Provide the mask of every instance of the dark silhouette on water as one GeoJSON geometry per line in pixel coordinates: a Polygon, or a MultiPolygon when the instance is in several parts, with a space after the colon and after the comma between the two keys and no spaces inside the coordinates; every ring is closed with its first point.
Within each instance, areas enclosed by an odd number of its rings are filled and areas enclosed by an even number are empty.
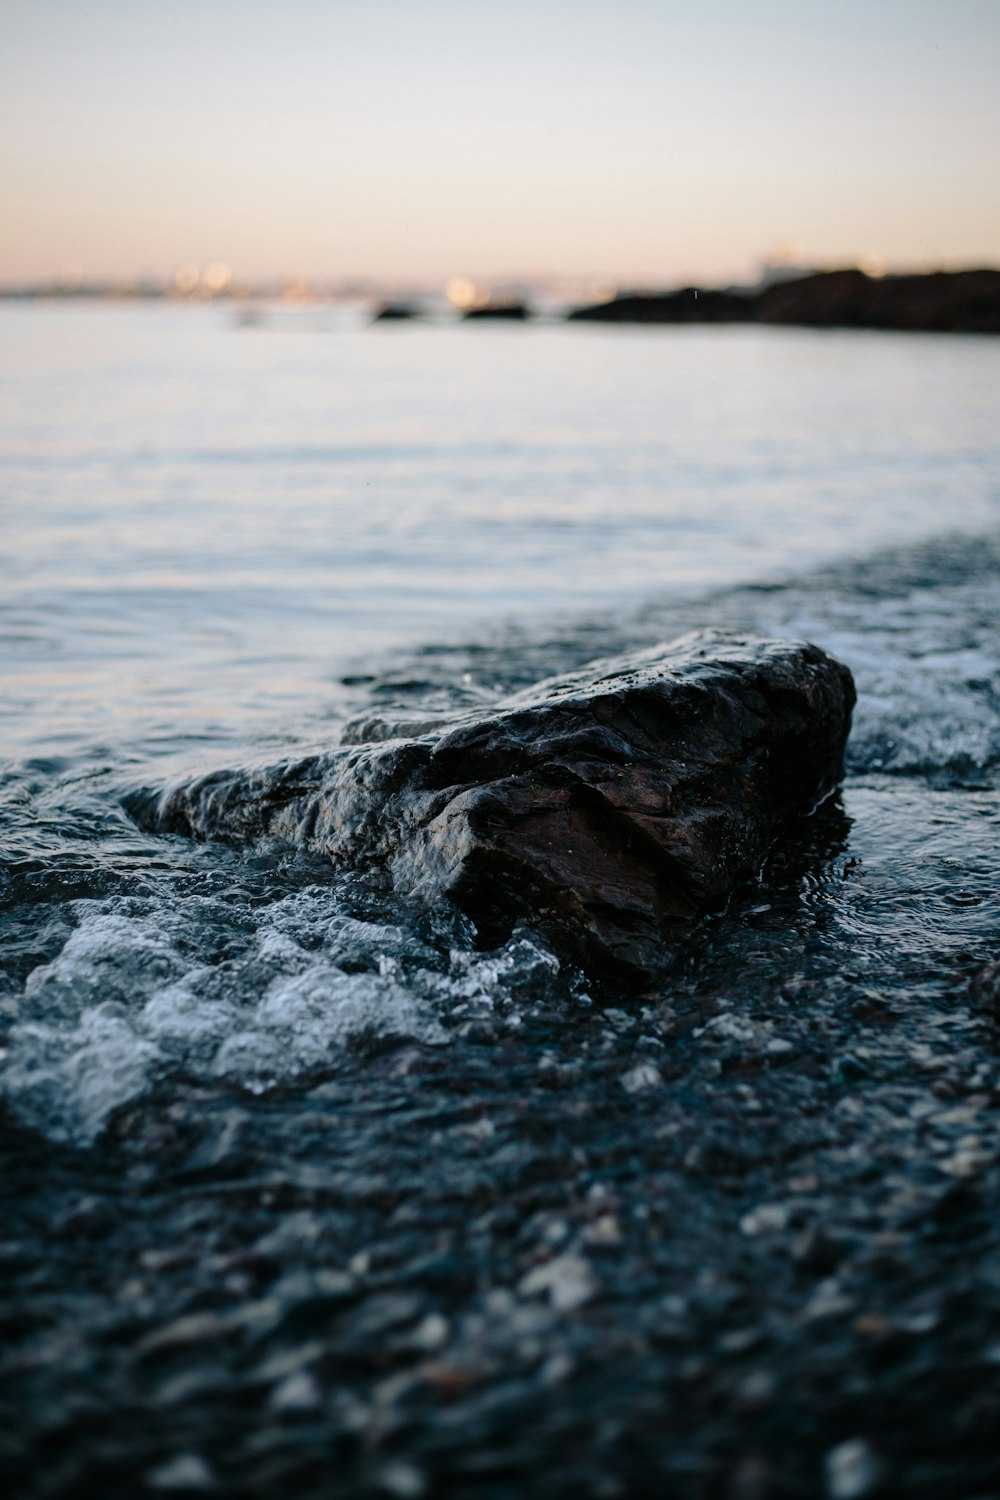
{"type": "Polygon", "coordinates": [[[463,312],[463,321],[489,320],[528,321],[531,317],[531,313],[525,302],[499,302],[497,303],[487,303],[482,306],[469,308],[463,312]]]}
{"type": "Polygon", "coordinates": [[[990,269],[872,278],[859,269],[844,269],[787,280],[755,292],[733,292],[687,288],[675,292],[650,294],[630,293],[605,302],[575,309],[568,316],[571,321],[622,323],[750,323],[931,332],[1000,333],[1000,271],[990,269]]]}
{"type": "Polygon", "coordinates": [[[621,323],[685,324],[692,323],[737,323],[753,321],[754,307],[752,299],[745,294],[688,287],[674,292],[655,294],[625,293],[610,301],[576,309],[568,315],[570,320],[621,323]]]}
{"type": "Polygon", "coordinates": [[[417,320],[423,317],[421,309],[414,304],[401,301],[388,301],[380,304],[376,309],[372,318],[372,322],[417,320]]]}

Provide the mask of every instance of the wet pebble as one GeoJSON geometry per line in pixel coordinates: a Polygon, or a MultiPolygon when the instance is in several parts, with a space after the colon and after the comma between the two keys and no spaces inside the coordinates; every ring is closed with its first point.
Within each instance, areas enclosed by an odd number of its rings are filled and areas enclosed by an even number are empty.
{"type": "Polygon", "coordinates": [[[176,1456],[149,1472],[146,1477],[147,1486],[156,1491],[168,1493],[198,1493],[210,1490],[216,1485],[212,1469],[200,1455],[193,1453],[184,1453],[176,1456]]]}
{"type": "Polygon", "coordinates": [[[742,1216],[739,1222],[742,1233],[751,1238],[783,1232],[787,1227],[790,1217],[789,1209],[781,1203],[761,1205],[742,1216]]]}
{"type": "Polygon", "coordinates": [[[865,1439],[855,1438],[840,1443],[828,1451],[824,1459],[824,1478],[828,1500],[863,1500],[876,1492],[883,1478],[884,1466],[878,1454],[865,1439]]]}
{"type": "Polygon", "coordinates": [[[274,1388],[268,1400],[269,1407],[277,1413],[286,1414],[307,1413],[317,1410],[322,1404],[322,1395],[317,1381],[309,1371],[301,1370],[289,1375],[274,1388]]]}
{"type": "Polygon", "coordinates": [[[791,1252],[796,1262],[806,1270],[825,1275],[836,1269],[849,1250],[851,1242],[844,1234],[821,1223],[816,1223],[805,1230],[792,1241],[791,1252]]]}
{"type": "Polygon", "coordinates": [[[621,1083],[626,1092],[632,1094],[637,1094],[660,1088],[663,1083],[663,1078],[659,1069],[654,1063],[639,1063],[621,1076],[621,1083]]]}
{"type": "Polygon", "coordinates": [[[427,1491],[427,1480],[425,1475],[416,1465],[401,1459],[383,1463],[376,1471],[373,1477],[376,1492],[390,1497],[394,1500],[421,1500],[427,1491]]]}
{"type": "Polygon", "coordinates": [[[543,1293],[547,1294],[553,1308],[561,1312],[571,1312],[588,1302],[597,1294],[597,1283],[589,1264],[583,1257],[570,1253],[555,1257],[530,1271],[520,1281],[518,1290],[522,1296],[530,1297],[543,1293]]]}

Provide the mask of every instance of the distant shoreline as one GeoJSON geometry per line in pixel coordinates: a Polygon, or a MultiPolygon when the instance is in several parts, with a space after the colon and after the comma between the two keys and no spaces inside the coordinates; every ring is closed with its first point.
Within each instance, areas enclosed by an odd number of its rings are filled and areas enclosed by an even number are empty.
{"type": "MultiPolygon", "coordinates": [[[[986,268],[960,271],[872,276],[857,268],[801,274],[755,288],[716,289],[691,286],[673,290],[621,292],[604,301],[546,312],[546,317],[573,322],[643,325],[746,324],[930,332],[1000,334],[1000,269],[986,268]]],[[[211,295],[181,293],[171,285],[137,283],[125,286],[94,282],[76,285],[49,284],[0,288],[0,302],[23,304],[44,301],[165,302],[180,305],[221,303],[244,308],[278,300],[290,306],[327,306],[349,302],[370,308],[377,319],[419,319],[429,315],[436,299],[418,296],[388,303],[364,289],[317,289],[295,294],[273,286],[254,289],[232,286],[211,295]]],[[[501,317],[529,321],[540,312],[529,296],[525,301],[485,303],[463,317],[471,321],[501,317]]]]}

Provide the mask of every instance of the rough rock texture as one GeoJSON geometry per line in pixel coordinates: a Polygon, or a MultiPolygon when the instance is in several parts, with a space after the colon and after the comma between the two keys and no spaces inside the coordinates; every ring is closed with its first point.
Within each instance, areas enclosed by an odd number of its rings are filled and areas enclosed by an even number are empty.
{"type": "Polygon", "coordinates": [[[473,918],[485,942],[500,941],[518,920],[529,920],[590,968],[621,977],[646,976],[660,970],[701,914],[722,906],[736,885],[754,874],[775,837],[833,788],[839,777],[855,690],[848,670],[810,644],[743,639],[709,632],[543,682],[500,703],[485,716],[405,723],[370,720],[352,726],[347,737],[364,741],[305,759],[251,771],[213,773],[132,809],[164,830],[240,842],[281,840],[327,853],[339,864],[387,867],[397,889],[430,901],[447,897],[473,918]]]}

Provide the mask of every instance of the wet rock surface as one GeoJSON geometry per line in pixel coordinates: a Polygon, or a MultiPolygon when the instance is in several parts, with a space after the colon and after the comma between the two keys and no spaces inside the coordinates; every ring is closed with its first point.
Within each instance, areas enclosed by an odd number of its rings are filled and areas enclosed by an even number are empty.
{"type": "Polygon", "coordinates": [[[396,891],[433,902],[446,897],[472,918],[487,945],[506,939],[517,920],[527,920],[588,968],[622,981],[660,973],[701,916],[722,906],[739,883],[754,875],[775,838],[831,791],[839,778],[855,692],[849,671],[816,647],[793,642],[744,639],[708,630],[664,646],[596,663],[503,700],[488,712],[439,723],[368,717],[350,729],[359,746],[253,772],[220,772],[173,790],[145,813],[162,830],[244,842],[275,839],[331,856],[338,865],[387,867],[396,891]]]}

